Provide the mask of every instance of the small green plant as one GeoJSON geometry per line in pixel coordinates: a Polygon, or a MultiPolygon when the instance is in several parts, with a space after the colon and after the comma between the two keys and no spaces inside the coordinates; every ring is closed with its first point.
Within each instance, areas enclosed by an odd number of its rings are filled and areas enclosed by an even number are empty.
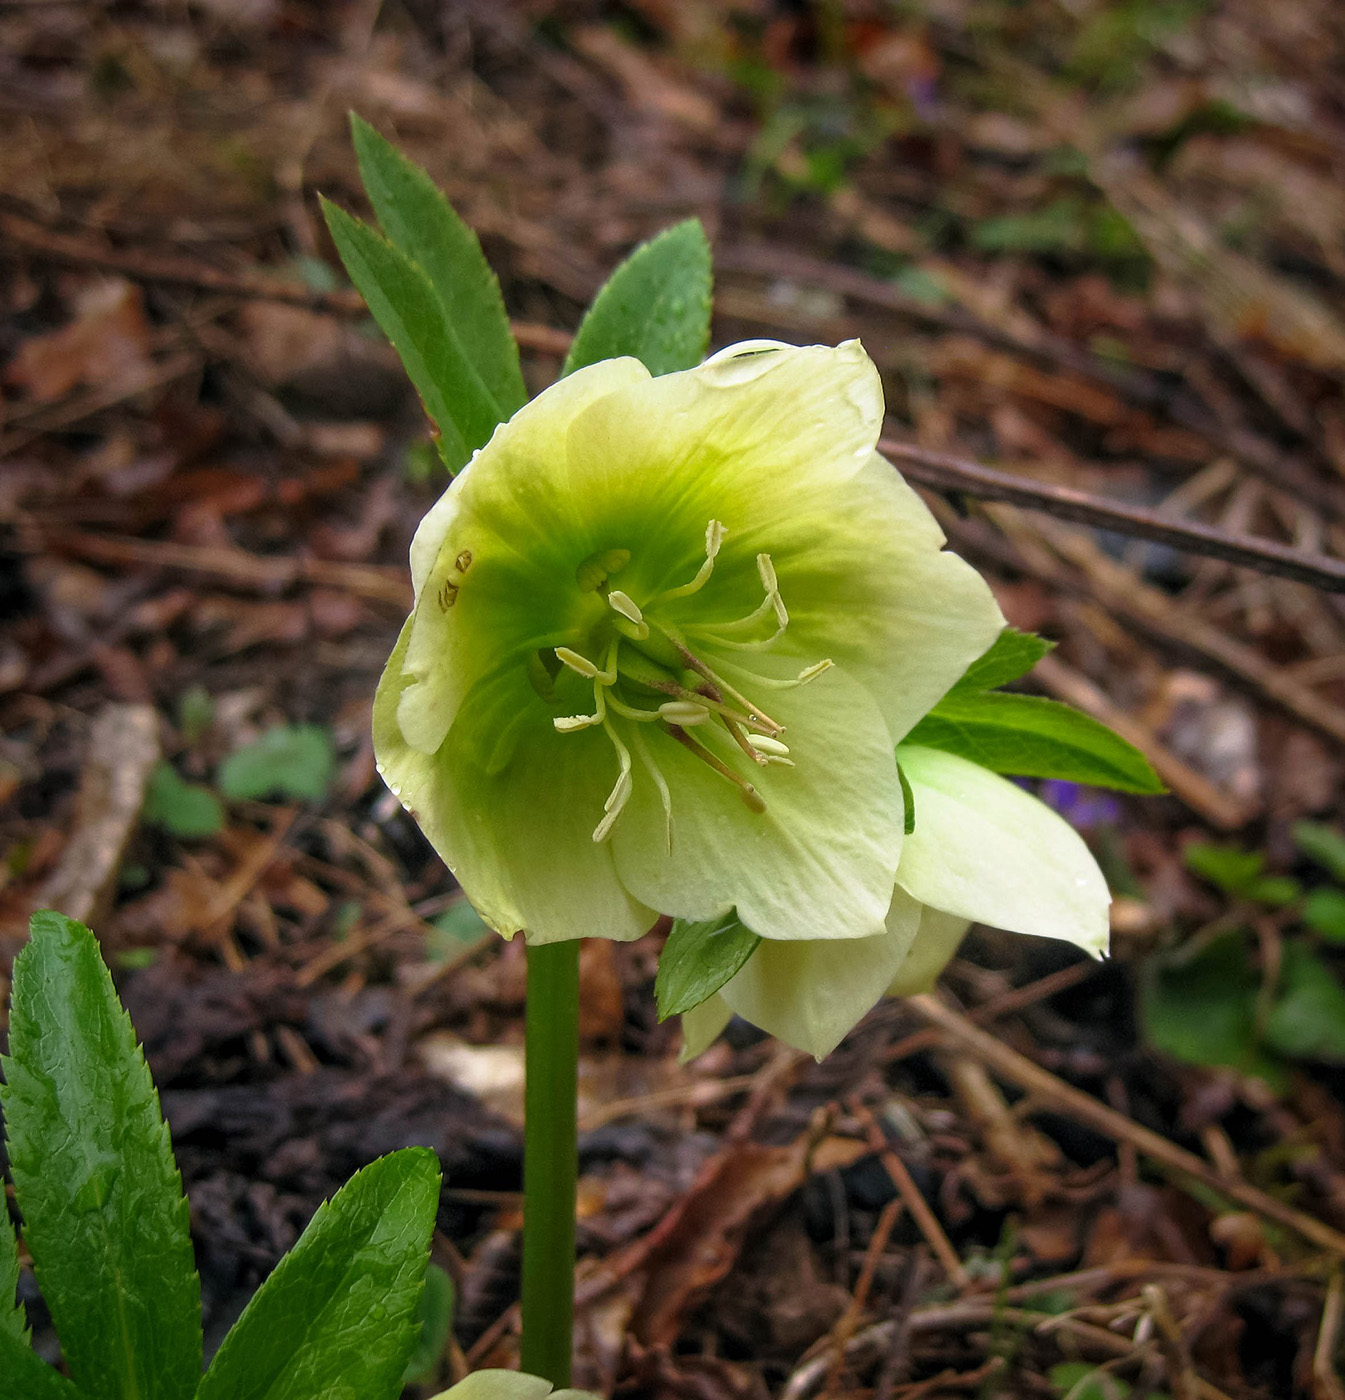
{"type": "Polygon", "coordinates": [[[90,929],[53,911],[33,915],[29,942],[14,963],[3,1103],[11,1177],[33,1270],[57,1331],[69,1377],[45,1363],[32,1348],[26,1317],[15,1297],[21,1268],[18,1241],[8,1219],[0,1220],[0,1400],[395,1400],[423,1332],[422,1296],[441,1179],[434,1154],[418,1147],[393,1153],[363,1169],[325,1204],[248,1304],[204,1372],[200,1293],[189,1232],[188,1207],[149,1070],[90,929]]]}
{"type": "Polygon", "coordinates": [[[319,801],[325,797],[335,769],[335,756],[331,732],[324,727],[312,724],[280,724],[267,729],[255,740],[232,753],[220,766],[217,776],[218,788],[228,798],[234,800],[260,799],[275,796],[302,801],[319,801]]]}
{"type": "Polygon", "coordinates": [[[1229,897],[1248,919],[1271,918],[1281,944],[1276,966],[1257,971],[1255,939],[1248,928],[1216,924],[1208,936],[1150,962],[1145,971],[1140,1004],[1144,1030],[1155,1047],[1192,1064],[1228,1067],[1281,1085],[1290,1062],[1302,1059],[1345,1065],[1345,991],[1336,949],[1345,941],[1345,839],[1330,827],[1299,822],[1292,833],[1301,854],[1328,879],[1306,894],[1301,881],[1289,875],[1267,873],[1265,854],[1233,847],[1194,843],[1182,853],[1189,869],[1229,897]]]}

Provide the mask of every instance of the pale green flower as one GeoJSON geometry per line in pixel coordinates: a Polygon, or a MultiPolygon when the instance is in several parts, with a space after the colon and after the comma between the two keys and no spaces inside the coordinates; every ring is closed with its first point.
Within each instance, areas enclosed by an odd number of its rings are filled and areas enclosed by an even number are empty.
{"type": "Polygon", "coordinates": [[[529,1373],[502,1369],[485,1369],[470,1373],[460,1382],[435,1396],[431,1400],[598,1400],[592,1393],[576,1389],[554,1389],[551,1382],[529,1373]]]}
{"type": "Polygon", "coordinates": [[[741,971],[710,999],[683,1017],[684,1059],[701,1053],[735,1013],[788,1043],[822,1059],[884,995],[907,996],[930,989],[973,921],[1012,932],[1063,939],[1099,957],[1107,950],[1109,893],[1103,876],[1082,838],[1059,815],[1013,782],[961,757],[908,744],[896,752],[914,797],[915,827],[904,843],[884,934],[838,945],[823,938],[786,944],[763,941],[741,971]]]}
{"type": "Polygon", "coordinates": [[[953,554],[921,500],[874,451],[884,411],[878,373],[857,341],[833,349],[754,342],[727,350],[696,369],[653,378],[635,359],[606,360],[563,379],[502,425],[423,520],[410,552],[416,602],[379,687],[373,722],[380,771],[440,852],[483,917],[500,932],[544,943],[587,935],[634,939],[661,913],[706,920],[735,908],[744,925],[772,940],[855,939],[883,935],[902,849],[904,813],[893,748],[998,634],[1003,621],[985,582],[953,554]]]}

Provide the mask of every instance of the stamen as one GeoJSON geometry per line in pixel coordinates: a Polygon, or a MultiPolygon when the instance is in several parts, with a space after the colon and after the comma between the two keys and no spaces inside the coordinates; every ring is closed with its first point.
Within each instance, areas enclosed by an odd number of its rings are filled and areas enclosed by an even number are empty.
{"type": "Polygon", "coordinates": [[[753,749],[766,756],[783,757],[788,757],[790,752],[788,746],[774,737],[753,734],[748,737],[747,741],[753,749]]]}
{"type": "Polygon", "coordinates": [[[651,722],[661,718],[659,710],[642,710],[626,704],[613,694],[609,697],[608,702],[613,711],[623,717],[636,722],[651,722]]]}
{"type": "Polygon", "coordinates": [[[616,669],[611,663],[609,652],[609,669],[601,672],[596,665],[586,657],[568,647],[561,646],[554,648],[555,655],[563,664],[587,679],[595,679],[607,687],[616,683],[616,669]]]}
{"type": "Polygon", "coordinates": [[[678,726],[669,725],[666,730],[672,737],[718,773],[737,787],[744,801],[751,810],[760,813],[766,811],[766,803],[755,787],[678,726]]]}
{"type": "Polygon", "coordinates": [[[831,659],[824,659],[804,669],[795,678],[783,679],[754,676],[752,684],[761,688],[778,690],[791,689],[808,683],[831,668],[834,664],[831,659]]]}
{"type": "Polygon", "coordinates": [[[620,614],[638,626],[644,624],[644,618],[640,608],[627,594],[620,590],[611,590],[606,594],[609,605],[620,614]]]}
{"type": "Polygon", "coordinates": [[[558,732],[564,734],[578,731],[602,722],[602,716],[596,714],[590,715],[578,715],[553,718],[553,725],[558,732]]]}
{"type": "Polygon", "coordinates": [[[724,623],[715,624],[709,629],[715,636],[717,644],[737,650],[755,651],[768,649],[786,631],[789,621],[788,612],[779,589],[778,580],[770,555],[762,553],[757,555],[758,570],[766,595],[762,603],[746,616],[724,623]],[[723,633],[747,630],[767,616],[772,610],[775,614],[778,628],[770,637],[746,642],[730,640],[722,637],[723,633]]]}
{"type": "Polygon", "coordinates": [[[769,599],[773,602],[780,630],[783,631],[788,625],[789,619],[778,584],[778,579],[770,555],[766,553],[759,553],[757,557],[758,572],[769,599]]]}
{"type": "Polygon", "coordinates": [[[645,740],[643,731],[637,729],[632,733],[633,744],[637,754],[651,777],[659,794],[665,817],[666,842],[668,855],[672,855],[673,843],[673,828],[671,795],[668,783],[654,759],[645,740]]]}
{"type": "Polygon", "coordinates": [[[592,838],[595,843],[601,843],[609,836],[628,800],[633,788],[631,753],[608,721],[604,721],[603,728],[616,749],[620,765],[620,772],[604,807],[605,815],[593,832],[592,838]]]}
{"type": "Polygon", "coordinates": [[[674,700],[661,703],[657,713],[669,723],[684,727],[698,725],[706,722],[710,716],[710,710],[703,704],[694,701],[682,700],[674,700]]]}
{"type": "Polygon", "coordinates": [[[579,715],[555,718],[553,724],[557,731],[563,734],[577,731],[606,721],[607,694],[600,676],[596,676],[594,681],[595,713],[591,715],[579,715]]]}
{"type": "Polygon", "coordinates": [[[707,525],[705,541],[706,558],[695,576],[687,583],[664,591],[654,600],[660,603],[674,599],[693,595],[699,591],[712,575],[715,561],[727,532],[725,526],[721,522],[712,519],[707,525]]]}

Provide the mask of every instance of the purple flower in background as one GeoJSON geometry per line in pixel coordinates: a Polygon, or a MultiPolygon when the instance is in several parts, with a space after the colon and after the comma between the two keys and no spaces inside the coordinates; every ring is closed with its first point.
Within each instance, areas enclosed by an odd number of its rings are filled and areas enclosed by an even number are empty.
{"type": "Polygon", "coordinates": [[[1085,831],[1102,825],[1113,825],[1119,821],[1121,813],[1120,803],[1111,794],[1062,779],[1046,779],[1038,785],[1038,794],[1041,799],[1058,812],[1077,829],[1085,831]]]}

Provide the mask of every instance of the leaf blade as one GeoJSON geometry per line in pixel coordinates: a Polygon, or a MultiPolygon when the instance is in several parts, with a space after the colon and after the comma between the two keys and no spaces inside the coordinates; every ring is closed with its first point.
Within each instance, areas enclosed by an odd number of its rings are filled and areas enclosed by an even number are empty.
{"type": "Polygon", "coordinates": [[[1156,794],[1166,790],[1141,751],[1089,716],[1061,703],[1033,696],[992,692],[960,693],[954,691],[941,701],[904,741],[956,754],[1000,774],[1059,779],[1131,793],[1156,794]]]}
{"type": "Polygon", "coordinates": [[[330,233],[349,275],[400,358],[440,436],[439,449],[450,470],[456,470],[488,440],[499,420],[497,409],[454,334],[427,273],[383,236],[329,201],[321,201],[330,233]]]}
{"type": "Polygon", "coordinates": [[[475,233],[465,224],[426,172],[352,112],[351,127],[362,182],[387,239],[425,272],[439,299],[451,331],[462,346],[471,348],[470,358],[502,421],[513,415],[527,400],[516,341],[513,337],[498,280],[485,257],[475,233]]]}
{"type": "Polygon", "coordinates": [[[713,274],[709,243],[698,219],[690,219],[674,225],[634,250],[601,288],[583,318],[563,368],[563,375],[604,359],[630,355],[641,360],[654,376],[695,367],[703,358],[709,342],[713,274]]]}
{"type": "Polygon", "coordinates": [[[201,1382],[197,1400],[394,1400],[419,1335],[420,1303],[439,1192],[439,1167],[432,1151],[412,1147],[386,1156],[360,1171],[317,1212],[302,1236],[258,1290],[224,1341],[201,1382]]]}
{"type": "Polygon", "coordinates": [[[20,1274],[18,1239],[6,1207],[3,1220],[0,1220],[0,1336],[9,1337],[27,1347],[30,1337],[26,1314],[17,1297],[20,1274]]]}
{"type": "Polygon", "coordinates": [[[92,1400],[190,1400],[201,1374],[202,1350],[199,1288],[189,1232],[188,1208],[150,1074],[90,930],[49,910],[33,915],[30,941],[15,962],[10,1034],[3,1092],[11,1170],[39,1285],[57,1328],[69,1368],[80,1390],[92,1400]]]}
{"type": "Polygon", "coordinates": [[[676,919],[660,956],[655,987],[659,1021],[694,1009],[725,985],[746,963],[760,942],[760,936],[748,929],[731,912],[720,919],[700,922],[676,919]]]}
{"type": "Polygon", "coordinates": [[[953,688],[951,694],[985,691],[1001,686],[1024,676],[1047,654],[1053,649],[1055,644],[1035,634],[1006,626],[988,650],[970,666],[953,688]]]}
{"type": "Polygon", "coordinates": [[[0,1400],[83,1400],[83,1393],[68,1379],[38,1356],[26,1341],[21,1341],[6,1333],[0,1333],[0,1400]]]}

